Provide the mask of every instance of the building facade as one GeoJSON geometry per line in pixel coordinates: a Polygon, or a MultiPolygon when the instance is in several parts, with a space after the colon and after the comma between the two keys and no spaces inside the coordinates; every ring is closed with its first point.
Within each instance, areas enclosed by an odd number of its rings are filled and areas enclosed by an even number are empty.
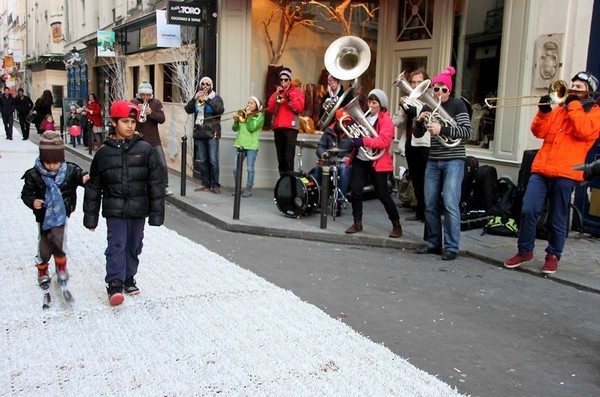
{"type": "MultiPolygon", "coordinates": [[[[26,86],[29,74],[30,93],[34,98],[50,86],[56,98],[86,98],[88,93],[96,93],[107,110],[114,95],[132,99],[141,80],[151,81],[156,97],[164,103],[167,122],[160,126],[169,166],[180,169],[181,136],[191,137],[191,118],[182,110],[200,76],[211,76],[227,110],[223,118],[223,137],[220,145],[221,181],[224,186],[233,186],[234,133],[232,129],[232,114],[245,106],[248,96],[255,95],[265,102],[273,88],[272,69],[283,65],[290,67],[307,94],[308,107],[303,115],[314,120],[319,107],[314,107],[324,83],[324,52],[337,37],[350,34],[363,38],[371,47],[371,66],[360,79],[363,89],[380,88],[388,94],[392,114],[402,93],[391,84],[403,70],[424,66],[432,78],[450,64],[457,69],[454,92],[469,100],[473,108],[473,135],[467,143],[467,151],[515,180],[523,151],[540,145],[528,129],[537,109],[534,105],[488,110],[482,102],[488,97],[542,96],[553,79],[569,80],[577,71],[588,70],[599,76],[600,66],[598,23],[600,0],[480,0],[393,0],[346,2],[313,1],[309,2],[258,0],[203,0],[179,2],[198,8],[203,15],[199,25],[180,25],[178,29],[179,44],[173,47],[160,45],[165,9],[173,2],[146,0],[114,0],[104,1],[58,0],[13,2],[0,0],[1,57],[5,60],[10,51],[19,50],[23,53],[20,80],[15,80],[15,86],[26,86]],[[114,55],[102,56],[99,50],[103,32],[114,33],[114,55]],[[55,61],[63,58],[68,60],[59,65],[55,61]]],[[[261,131],[261,145],[256,166],[256,187],[274,187],[278,177],[272,130],[261,131]]],[[[315,159],[312,149],[304,149],[302,153],[304,171],[310,171],[315,159]]],[[[317,141],[319,135],[301,134],[302,140],[317,141]]],[[[194,176],[193,164],[190,160],[187,172],[194,176]]],[[[395,149],[396,164],[401,160],[395,149]]],[[[187,159],[194,157],[191,148],[187,159]]]]}

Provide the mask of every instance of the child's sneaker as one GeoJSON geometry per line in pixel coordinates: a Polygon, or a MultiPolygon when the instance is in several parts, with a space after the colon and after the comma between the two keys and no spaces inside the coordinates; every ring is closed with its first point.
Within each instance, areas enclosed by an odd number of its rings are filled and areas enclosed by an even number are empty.
{"type": "Polygon", "coordinates": [[[109,301],[111,306],[115,306],[119,305],[124,301],[123,288],[123,283],[119,280],[112,280],[107,286],[107,292],[109,297],[109,301]]]}
{"type": "Polygon", "coordinates": [[[557,270],[559,258],[554,254],[548,253],[545,258],[545,263],[541,271],[545,274],[552,274],[556,272],[557,270]]]}
{"type": "Polygon", "coordinates": [[[51,282],[51,277],[49,276],[48,267],[48,263],[44,263],[40,264],[36,264],[35,266],[37,267],[38,271],[38,285],[40,285],[51,282]]]}
{"type": "Polygon", "coordinates": [[[69,277],[66,267],[67,261],[66,262],[66,257],[55,257],[56,271],[59,280],[62,281],[66,281],[70,278],[69,277]]]}
{"type": "Polygon", "coordinates": [[[127,276],[124,282],[124,291],[129,295],[136,295],[140,293],[139,289],[136,285],[136,282],[133,276],[127,276]]]}

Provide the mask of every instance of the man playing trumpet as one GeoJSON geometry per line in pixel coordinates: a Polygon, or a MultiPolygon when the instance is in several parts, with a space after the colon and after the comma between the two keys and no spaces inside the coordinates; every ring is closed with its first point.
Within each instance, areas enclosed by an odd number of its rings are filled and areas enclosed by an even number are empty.
{"type": "Polygon", "coordinates": [[[280,176],[294,172],[294,167],[295,147],[293,143],[297,138],[299,127],[299,115],[304,109],[304,103],[305,97],[303,92],[291,84],[291,70],[285,66],[279,73],[279,80],[280,84],[268,100],[268,111],[273,114],[273,126],[275,143],[278,162],[278,169],[280,176]]]}
{"type": "Polygon", "coordinates": [[[158,124],[162,124],[166,121],[162,102],[153,97],[153,86],[147,81],[143,81],[138,87],[138,92],[136,98],[132,99],[130,102],[136,105],[140,111],[140,115],[137,120],[136,131],[142,135],[142,139],[150,144],[155,152],[160,162],[162,181],[165,187],[165,195],[170,195],[173,193],[168,188],[168,170],[159,132],[158,124]]]}

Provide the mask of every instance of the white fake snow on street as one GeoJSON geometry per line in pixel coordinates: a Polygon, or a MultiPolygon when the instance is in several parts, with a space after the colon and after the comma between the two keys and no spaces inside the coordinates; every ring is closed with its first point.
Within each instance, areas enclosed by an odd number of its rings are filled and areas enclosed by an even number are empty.
{"type": "Polygon", "coordinates": [[[1,339],[0,396],[110,396],[117,395],[152,396],[460,396],[457,392],[436,378],[416,368],[384,347],[371,341],[292,294],[239,267],[220,256],[164,227],[146,227],[143,252],[137,281],[142,293],[136,297],[127,297],[123,305],[115,308],[109,306],[104,283],[104,250],[107,242],[104,219],[94,233],[82,226],[83,188],[79,192],[77,209],[68,222],[68,255],[69,285],[75,301],[65,304],[54,276],[52,283],[52,305],[47,311],[42,309],[42,291],[38,286],[34,259],[37,247],[37,230],[33,214],[20,200],[23,172],[32,166],[38,154],[38,147],[30,141],[23,141],[15,128],[14,141],[0,140],[0,233],[4,241],[0,249],[1,297],[0,312],[3,334],[1,339]]]}

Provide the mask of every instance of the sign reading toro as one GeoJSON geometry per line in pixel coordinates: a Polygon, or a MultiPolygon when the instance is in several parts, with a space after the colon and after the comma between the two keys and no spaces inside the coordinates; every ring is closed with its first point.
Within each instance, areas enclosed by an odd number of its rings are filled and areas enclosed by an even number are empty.
{"type": "Polygon", "coordinates": [[[170,24],[196,26],[201,26],[208,23],[210,1],[200,1],[183,3],[181,2],[169,1],[167,9],[167,23],[170,24]]]}

